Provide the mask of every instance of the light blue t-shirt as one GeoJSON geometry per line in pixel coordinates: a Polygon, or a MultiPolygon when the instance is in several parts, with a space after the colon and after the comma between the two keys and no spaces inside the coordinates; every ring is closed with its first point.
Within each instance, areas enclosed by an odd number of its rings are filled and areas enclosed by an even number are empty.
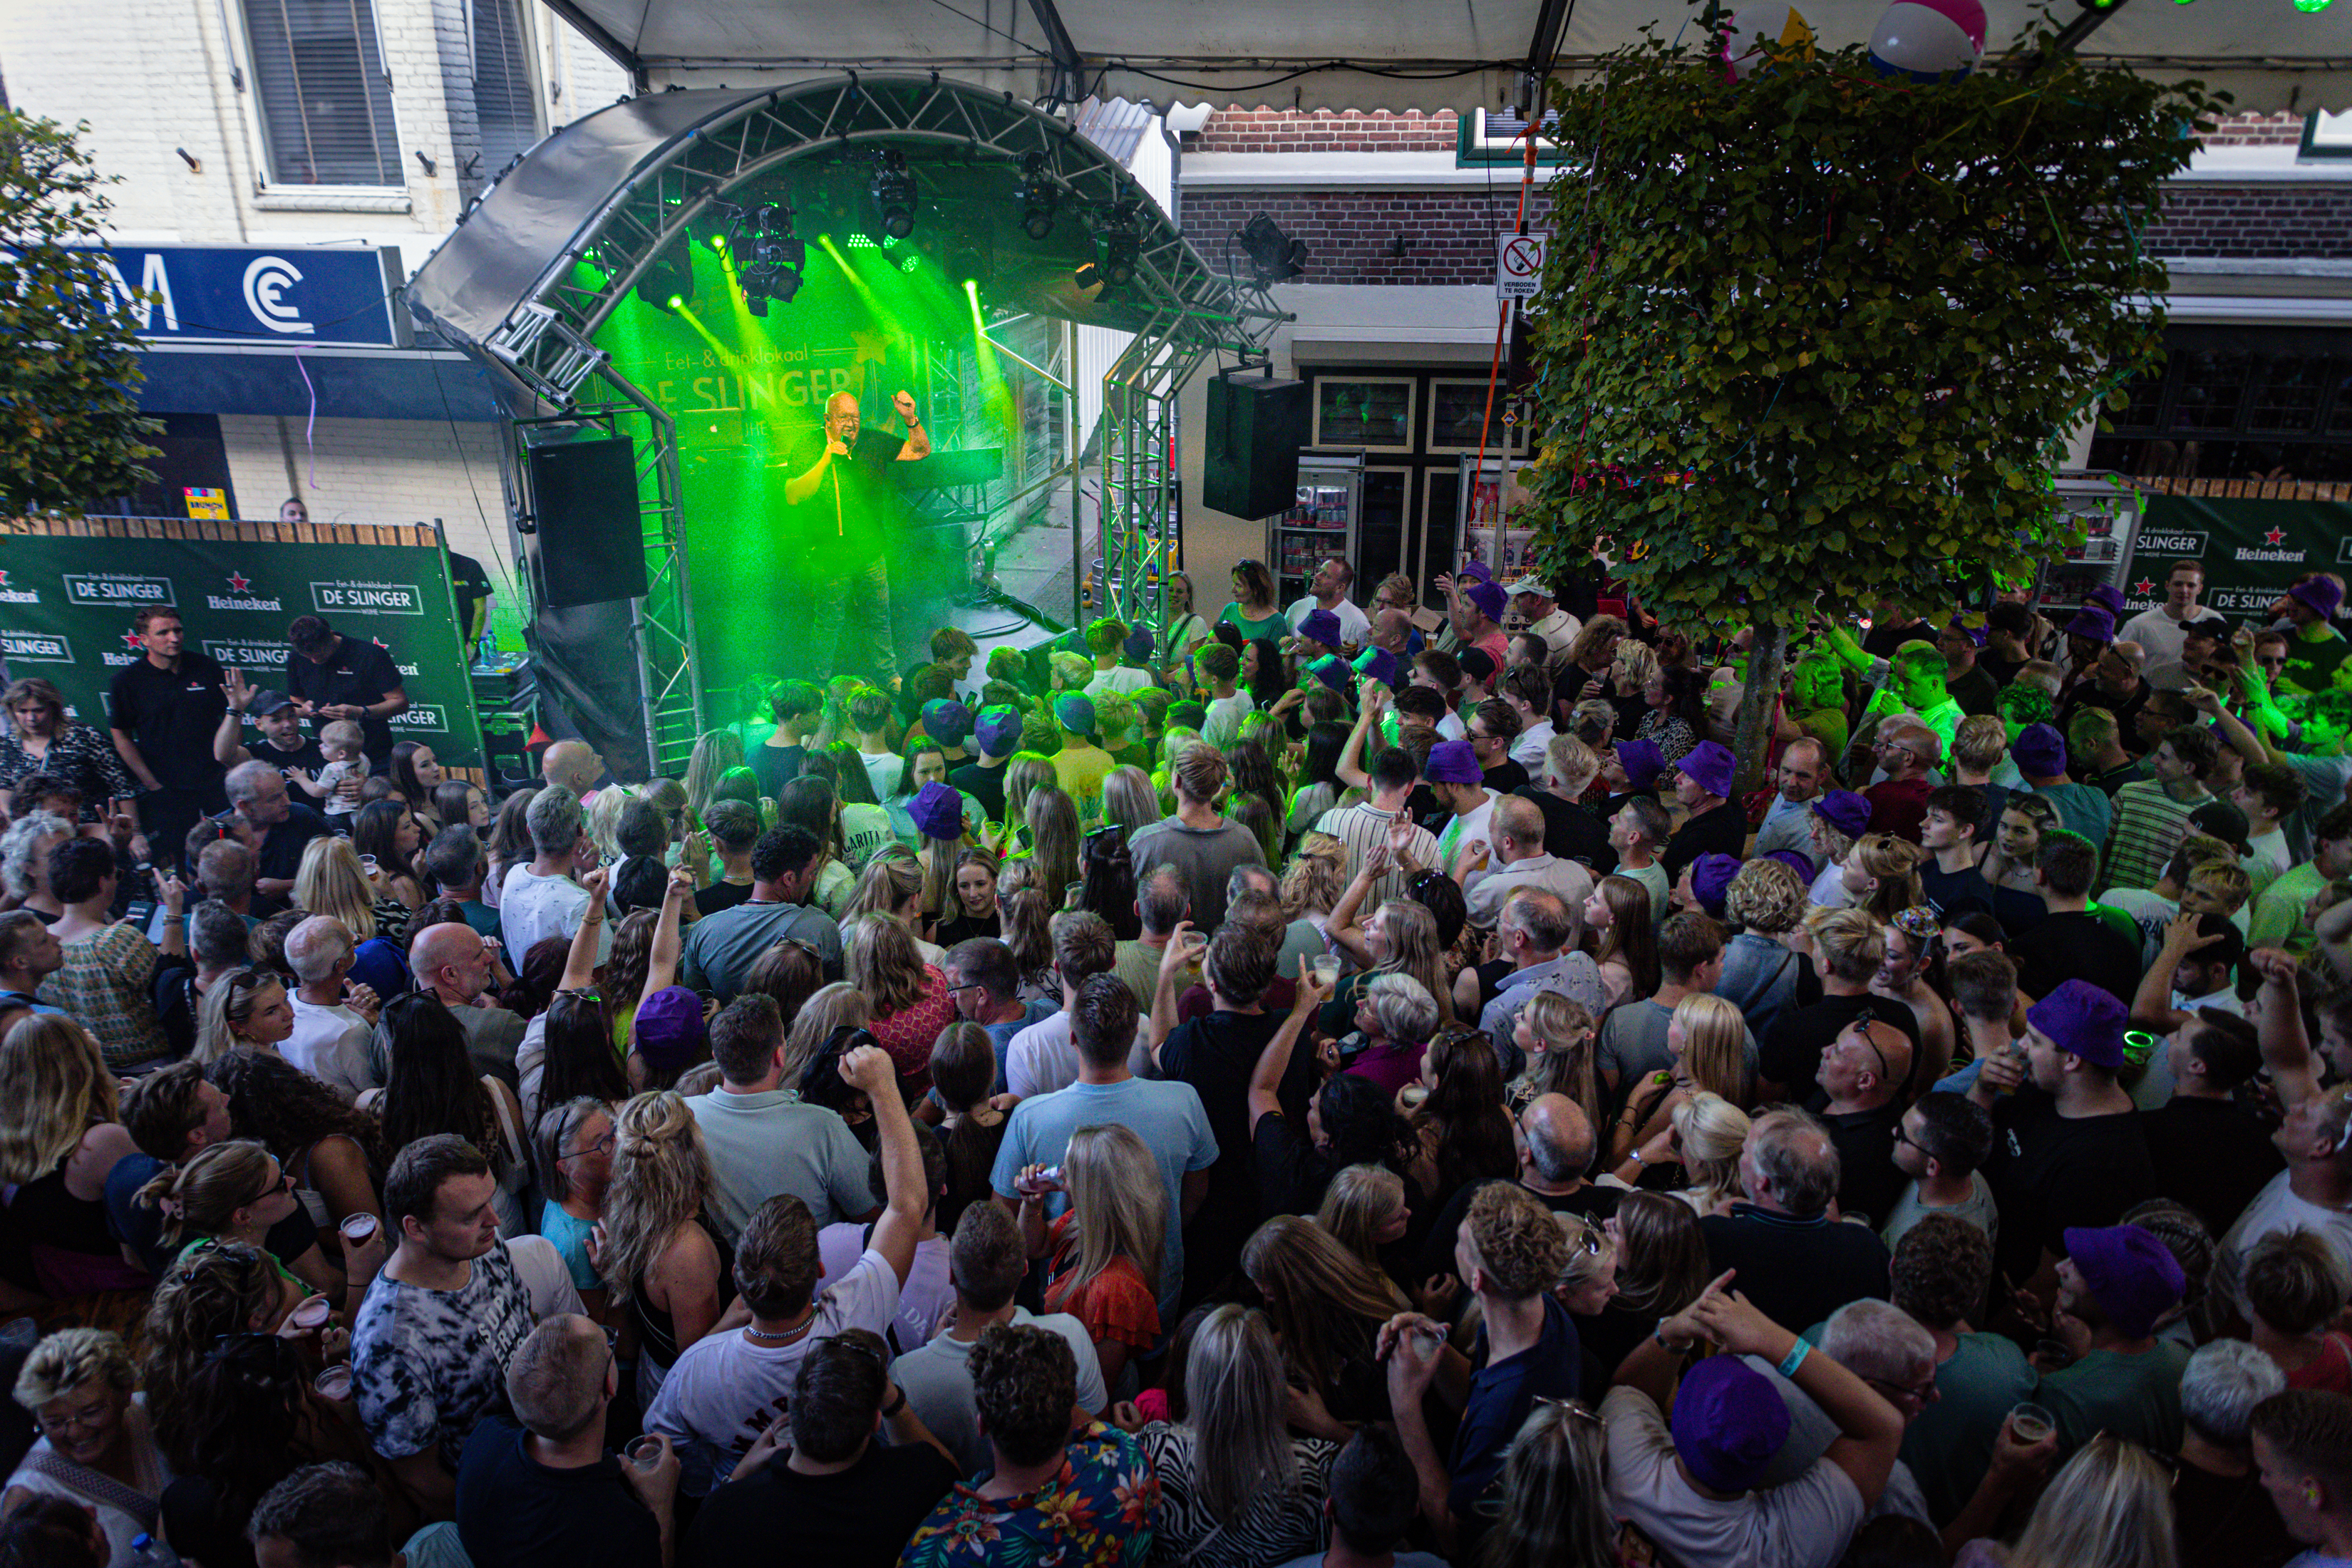
{"type": "Polygon", "coordinates": [[[539,1233],[552,1244],[568,1268],[574,1288],[583,1291],[603,1289],[604,1281],[589,1259],[587,1248],[594,1222],[577,1219],[555,1201],[545,1202],[540,1217],[539,1233]]]}
{"type": "MultiPolygon", "coordinates": [[[[1113,1085],[1080,1083],[1023,1100],[1011,1113],[992,1174],[992,1187],[1003,1198],[1016,1197],[1014,1183],[1025,1164],[1059,1165],[1072,1133],[1083,1127],[1117,1123],[1132,1130],[1152,1152],[1162,1178],[1169,1207],[1159,1290],[1159,1308],[1163,1326],[1176,1323],[1182,1283],[1181,1191],[1184,1175],[1212,1166],[1220,1153],[1197,1091],[1181,1080],[1150,1081],[1131,1078],[1113,1085]]],[[[1048,1216],[1057,1216],[1067,1205],[1066,1195],[1056,1192],[1048,1198],[1048,1216]]]]}

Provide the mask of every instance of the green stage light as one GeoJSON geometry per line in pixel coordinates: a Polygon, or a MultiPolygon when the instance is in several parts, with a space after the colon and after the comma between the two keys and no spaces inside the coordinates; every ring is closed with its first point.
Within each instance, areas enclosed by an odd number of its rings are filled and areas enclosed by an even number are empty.
{"type": "Polygon", "coordinates": [[[686,301],[680,295],[672,293],[666,301],[666,308],[672,311],[676,311],[681,309],[686,301]]]}
{"type": "Polygon", "coordinates": [[[727,237],[723,232],[711,236],[709,242],[711,247],[714,251],[724,254],[728,247],[727,237]]]}

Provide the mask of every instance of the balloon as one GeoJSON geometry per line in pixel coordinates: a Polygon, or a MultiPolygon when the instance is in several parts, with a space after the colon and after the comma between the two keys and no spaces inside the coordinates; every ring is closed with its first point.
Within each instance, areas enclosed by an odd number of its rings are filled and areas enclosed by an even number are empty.
{"type": "Polygon", "coordinates": [[[1793,5],[1777,3],[1759,3],[1738,6],[1725,26],[1718,50],[1729,79],[1744,79],[1769,60],[1766,46],[1795,49],[1810,57],[1814,36],[1808,23],[1793,5]]]}
{"type": "Polygon", "coordinates": [[[1882,16],[1871,37],[1871,63],[1883,73],[1929,84],[1967,75],[1981,59],[1986,34],[1986,15],[1980,0],[1895,0],[1882,16]]]}

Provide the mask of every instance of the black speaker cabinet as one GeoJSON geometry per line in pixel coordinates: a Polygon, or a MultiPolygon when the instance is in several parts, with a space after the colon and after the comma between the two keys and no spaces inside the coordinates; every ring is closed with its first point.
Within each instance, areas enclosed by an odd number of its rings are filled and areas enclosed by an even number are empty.
{"type": "Polygon", "coordinates": [[[570,606],[637,598],[648,591],[638,504],[638,489],[632,442],[624,437],[539,447],[530,450],[530,466],[546,605],[570,606]]]}
{"type": "Polygon", "coordinates": [[[1309,387],[1300,381],[1219,375],[1209,383],[1207,406],[1208,434],[1202,500],[1208,508],[1244,519],[1262,519],[1296,505],[1299,456],[1309,437],[1309,387]]]}

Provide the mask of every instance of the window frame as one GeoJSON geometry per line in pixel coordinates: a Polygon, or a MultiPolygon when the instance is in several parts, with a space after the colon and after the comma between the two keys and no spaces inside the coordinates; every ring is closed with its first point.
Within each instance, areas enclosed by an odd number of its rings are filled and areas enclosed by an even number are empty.
{"type": "Polygon", "coordinates": [[[273,4],[276,0],[234,0],[234,21],[229,24],[229,47],[246,80],[240,95],[253,154],[255,195],[257,205],[268,207],[406,211],[412,205],[406,161],[410,148],[402,121],[400,93],[384,43],[381,0],[359,0],[366,5],[392,126],[394,164],[402,175],[399,184],[283,182],[276,178],[268,118],[263,108],[258,51],[254,41],[250,12],[255,4],[273,4]]]}

